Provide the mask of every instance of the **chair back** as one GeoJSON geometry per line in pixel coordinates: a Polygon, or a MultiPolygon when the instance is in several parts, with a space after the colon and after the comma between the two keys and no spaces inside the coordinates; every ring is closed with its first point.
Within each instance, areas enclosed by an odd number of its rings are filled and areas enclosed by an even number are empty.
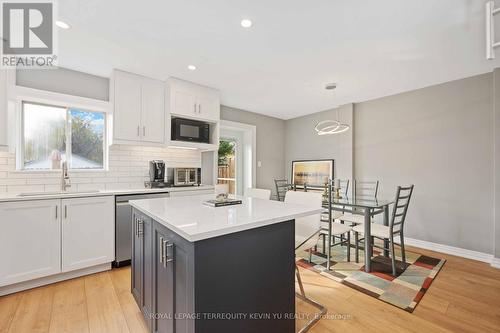
{"type": "MultiPolygon", "coordinates": [[[[341,196],[346,197],[348,196],[349,187],[350,185],[350,181],[347,179],[341,179],[339,180],[340,184],[340,192],[341,196]]],[[[332,189],[334,185],[334,182],[336,181],[332,180],[332,189]]]]}
{"type": "Polygon", "coordinates": [[[261,199],[269,200],[271,196],[271,190],[266,189],[252,188],[246,188],[244,191],[244,195],[245,197],[249,197],[261,199]]]}
{"type": "MultiPolygon", "coordinates": [[[[295,219],[295,249],[301,248],[301,247],[305,249],[313,247],[317,241],[317,237],[315,237],[321,229],[321,222],[320,213],[295,219]]],[[[322,208],[322,197],[321,193],[309,192],[303,192],[287,191],[285,198],[285,203],[290,203],[317,208],[322,208]]]]}
{"type": "Polygon", "coordinates": [[[379,181],[364,181],[354,180],[354,197],[359,198],[365,200],[373,200],[377,198],[379,183],[379,181]]]}
{"type": "Polygon", "coordinates": [[[284,201],[287,190],[288,191],[294,188],[294,186],[293,185],[289,183],[287,179],[275,179],[274,181],[275,183],[277,196],[277,200],[280,201],[284,201]]]}
{"type": "Polygon", "coordinates": [[[411,185],[406,187],[398,186],[397,189],[394,207],[393,210],[389,226],[390,226],[390,231],[391,235],[394,231],[397,231],[403,232],[404,224],[406,217],[408,208],[413,191],[415,185],[411,185]]]}

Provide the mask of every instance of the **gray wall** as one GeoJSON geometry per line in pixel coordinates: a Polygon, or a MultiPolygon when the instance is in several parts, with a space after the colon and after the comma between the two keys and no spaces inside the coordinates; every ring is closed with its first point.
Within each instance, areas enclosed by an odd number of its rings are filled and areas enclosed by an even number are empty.
{"type": "Polygon", "coordinates": [[[500,259],[500,69],[495,69],[494,74],[494,102],[495,124],[495,169],[494,167],[495,173],[495,257],[500,259]]]}
{"type": "Polygon", "coordinates": [[[292,161],[296,160],[319,159],[334,159],[335,163],[334,178],[353,179],[353,160],[352,156],[353,148],[353,133],[352,129],[353,119],[353,105],[349,104],[339,107],[339,120],[344,123],[351,125],[351,130],[335,135],[318,136],[314,128],[317,123],[324,120],[335,120],[337,116],[337,109],[328,110],[301,117],[296,118],[286,121],[286,138],[285,142],[286,170],[286,174],[289,179],[291,178],[291,171],[292,161]]]}
{"type": "Polygon", "coordinates": [[[414,197],[410,206],[406,226],[406,236],[412,238],[493,254],[494,242],[494,214],[494,159],[493,75],[490,73],[354,105],[354,145],[355,177],[359,179],[377,179],[381,181],[380,197],[394,197],[396,185],[415,184],[414,197]]]}
{"type": "Polygon", "coordinates": [[[109,99],[109,79],[63,68],[47,70],[16,70],[16,84],[21,86],[65,94],[108,101],[109,99]]]}
{"type": "Polygon", "coordinates": [[[256,126],[257,135],[257,144],[256,151],[257,161],[261,161],[262,167],[257,167],[256,184],[257,187],[270,189],[275,193],[274,179],[284,177],[285,153],[284,149],[285,145],[285,121],[283,120],[226,106],[221,106],[221,119],[248,124],[256,126]]]}

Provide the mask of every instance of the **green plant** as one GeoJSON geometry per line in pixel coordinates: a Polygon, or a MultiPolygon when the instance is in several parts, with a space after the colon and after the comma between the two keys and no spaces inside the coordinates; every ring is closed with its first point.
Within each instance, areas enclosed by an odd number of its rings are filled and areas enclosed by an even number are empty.
{"type": "Polygon", "coordinates": [[[218,152],[218,165],[227,165],[227,158],[230,156],[234,155],[235,150],[234,143],[235,142],[224,140],[220,140],[218,152]]]}

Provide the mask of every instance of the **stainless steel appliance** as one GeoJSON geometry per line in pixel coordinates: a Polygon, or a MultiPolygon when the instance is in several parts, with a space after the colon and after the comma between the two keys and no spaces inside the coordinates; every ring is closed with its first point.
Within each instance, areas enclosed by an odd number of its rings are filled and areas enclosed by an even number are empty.
{"type": "Polygon", "coordinates": [[[173,186],[184,186],[201,185],[201,168],[173,168],[173,186]]]}
{"type": "Polygon", "coordinates": [[[117,267],[125,266],[130,264],[131,256],[132,232],[132,209],[129,203],[130,200],[136,200],[169,197],[169,193],[165,192],[164,193],[144,194],[121,196],[116,196],[116,205],[115,228],[115,257],[114,266],[117,267]]]}
{"type": "Polygon", "coordinates": [[[154,160],[149,162],[149,167],[150,181],[153,182],[164,182],[165,180],[165,162],[161,160],[154,160]]]}
{"type": "Polygon", "coordinates": [[[174,117],[176,118],[172,118],[171,127],[171,140],[178,141],[184,141],[204,143],[210,143],[210,124],[205,122],[190,119],[180,118],[174,117]]]}

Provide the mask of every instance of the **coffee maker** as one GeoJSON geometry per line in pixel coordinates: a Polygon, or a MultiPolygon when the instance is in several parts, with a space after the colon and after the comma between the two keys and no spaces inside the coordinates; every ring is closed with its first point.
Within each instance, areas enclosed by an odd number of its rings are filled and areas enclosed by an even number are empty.
{"type": "Polygon", "coordinates": [[[167,187],[167,183],[165,183],[165,162],[161,160],[154,160],[149,162],[149,169],[150,181],[146,183],[146,187],[151,188],[160,188],[167,187]]]}

